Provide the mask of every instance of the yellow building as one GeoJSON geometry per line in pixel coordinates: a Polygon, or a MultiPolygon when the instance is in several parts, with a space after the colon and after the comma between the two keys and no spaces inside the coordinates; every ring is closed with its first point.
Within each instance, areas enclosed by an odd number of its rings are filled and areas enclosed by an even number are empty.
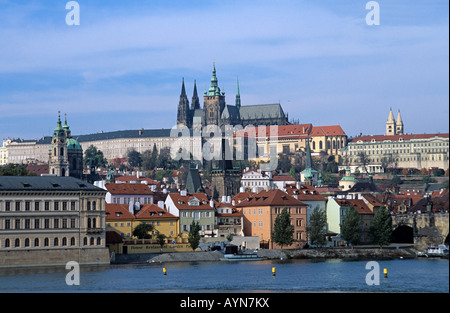
{"type": "Polygon", "coordinates": [[[151,239],[156,239],[156,235],[160,233],[166,236],[168,240],[176,240],[179,233],[178,218],[170,213],[154,204],[147,204],[142,206],[138,212],[133,209],[134,214],[130,212],[129,205],[121,204],[112,204],[106,204],[106,222],[107,230],[117,232],[125,239],[136,239],[136,237],[132,236],[133,231],[139,224],[144,223],[150,224],[154,226],[154,229],[151,234],[151,239]]]}

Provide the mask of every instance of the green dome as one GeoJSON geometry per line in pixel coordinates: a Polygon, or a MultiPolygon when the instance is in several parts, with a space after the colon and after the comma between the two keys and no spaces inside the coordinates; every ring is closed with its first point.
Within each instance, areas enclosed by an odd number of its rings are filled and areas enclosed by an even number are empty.
{"type": "Polygon", "coordinates": [[[73,138],[68,138],[67,141],[67,146],[68,150],[82,150],[82,148],[78,141],[73,138]]]}

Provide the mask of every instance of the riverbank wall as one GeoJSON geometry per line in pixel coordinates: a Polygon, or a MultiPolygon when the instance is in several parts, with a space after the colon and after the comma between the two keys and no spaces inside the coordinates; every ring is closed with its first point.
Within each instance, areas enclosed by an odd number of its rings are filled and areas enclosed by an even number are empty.
{"type": "MultiPolygon", "coordinates": [[[[258,256],[264,259],[274,260],[301,259],[336,259],[359,260],[380,260],[387,259],[412,258],[416,258],[416,252],[411,249],[381,249],[375,248],[371,249],[343,248],[337,249],[307,249],[293,250],[283,249],[257,250],[258,256]]],[[[188,262],[219,261],[224,256],[220,251],[213,251],[211,252],[190,252],[168,253],[161,254],[151,258],[146,262],[153,263],[188,262]]]]}

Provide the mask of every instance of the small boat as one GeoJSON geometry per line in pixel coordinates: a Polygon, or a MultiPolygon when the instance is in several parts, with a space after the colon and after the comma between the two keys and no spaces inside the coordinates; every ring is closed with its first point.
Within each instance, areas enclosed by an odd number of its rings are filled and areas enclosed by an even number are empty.
{"type": "Polygon", "coordinates": [[[260,257],[256,254],[258,253],[239,253],[237,254],[224,254],[224,257],[219,260],[224,261],[255,261],[262,260],[264,259],[260,257]]]}
{"type": "Polygon", "coordinates": [[[420,252],[416,255],[419,257],[441,257],[448,258],[449,256],[449,250],[448,246],[444,245],[445,244],[441,244],[436,247],[434,246],[429,247],[426,251],[420,252]]]}

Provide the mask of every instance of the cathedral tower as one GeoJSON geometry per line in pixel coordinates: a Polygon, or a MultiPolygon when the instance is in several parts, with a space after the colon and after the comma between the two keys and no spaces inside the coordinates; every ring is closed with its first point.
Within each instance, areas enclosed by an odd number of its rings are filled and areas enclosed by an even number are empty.
{"type": "Polygon", "coordinates": [[[220,89],[218,86],[218,81],[216,75],[215,63],[214,62],[211,81],[211,85],[207,93],[205,90],[204,99],[204,104],[203,111],[204,121],[205,125],[217,125],[220,127],[222,126],[220,121],[222,112],[225,107],[225,93],[220,91],[220,89]]]}

